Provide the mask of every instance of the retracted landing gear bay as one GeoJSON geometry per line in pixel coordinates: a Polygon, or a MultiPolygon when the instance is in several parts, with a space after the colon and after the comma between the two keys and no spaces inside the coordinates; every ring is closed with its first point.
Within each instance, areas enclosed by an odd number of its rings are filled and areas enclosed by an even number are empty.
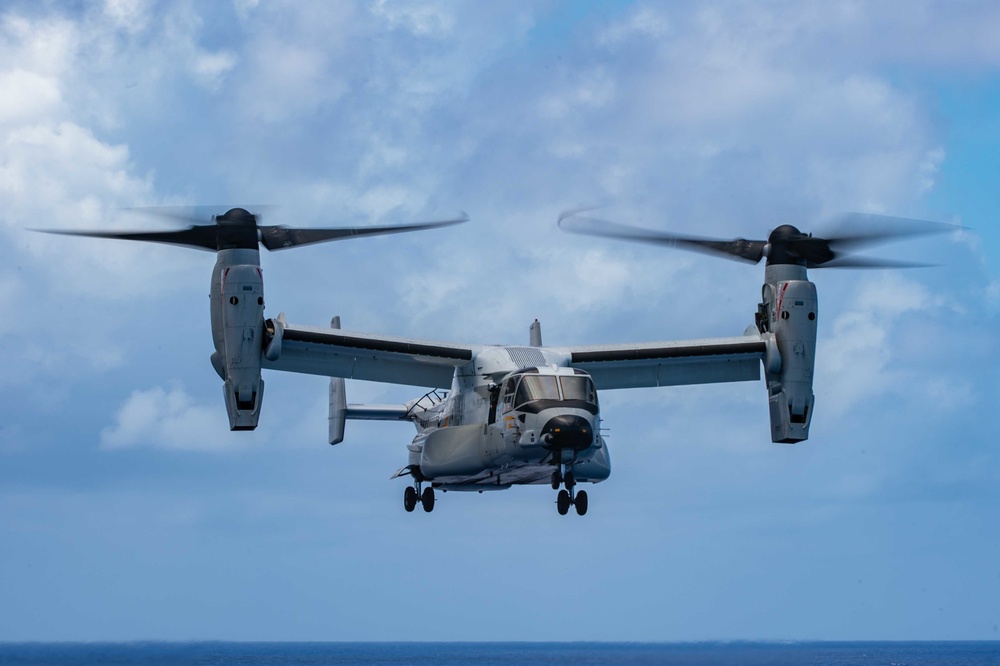
{"type": "Polygon", "coordinates": [[[589,502],[586,490],[575,491],[576,482],[573,472],[569,469],[564,470],[565,465],[560,464],[552,475],[551,483],[553,489],[558,489],[561,484],[566,487],[557,494],[557,509],[560,515],[567,515],[571,506],[575,507],[577,514],[582,516],[587,513],[589,502]]]}

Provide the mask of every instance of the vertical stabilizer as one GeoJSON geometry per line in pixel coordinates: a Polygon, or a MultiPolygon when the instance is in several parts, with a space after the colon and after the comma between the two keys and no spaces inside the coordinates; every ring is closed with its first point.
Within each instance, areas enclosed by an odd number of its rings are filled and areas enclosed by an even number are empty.
{"type": "MultiPolygon", "coordinates": [[[[344,438],[346,414],[346,403],[345,382],[344,378],[332,377],[330,381],[329,394],[329,444],[334,445],[340,443],[344,438]]],[[[336,316],[331,321],[331,328],[340,329],[340,317],[336,316]]]]}
{"type": "Polygon", "coordinates": [[[542,347],[541,327],[540,322],[536,318],[531,325],[529,331],[529,345],[535,347],[542,347]]]}

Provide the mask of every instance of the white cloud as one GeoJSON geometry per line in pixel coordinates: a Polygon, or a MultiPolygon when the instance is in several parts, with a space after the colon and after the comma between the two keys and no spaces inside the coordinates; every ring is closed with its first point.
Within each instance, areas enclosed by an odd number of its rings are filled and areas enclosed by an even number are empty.
{"type": "Polygon", "coordinates": [[[240,63],[239,71],[234,72],[234,86],[239,99],[232,109],[232,116],[255,123],[280,123],[311,116],[339,100],[348,92],[350,80],[364,64],[356,61],[356,53],[349,48],[357,23],[357,10],[354,3],[342,0],[310,6],[285,2],[254,7],[252,19],[247,13],[245,48],[238,56],[240,63]]]}
{"type": "Polygon", "coordinates": [[[104,5],[105,15],[110,18],[113,24],[118,28],[131,33],[137,33],[145,29],[148,23],[148,13],[149,9],[147,0],[105,0],[104,5]]]}
{"type": "MultiPolygon", "coordinates": [[[[750,321],[759,295],[762,269],[635,245],[569,236],[555,229],[556,215],[567,208],[610,200],[632,208],[607,216],[620,222],[725,237],[758,237],[788,217],[799,224],[845,208],[919,213],[942,164],[945,133],[927,80],[955,70],[910,69],[912,63],[991,63],[997,10],[983,3],[674,3],[580,9],[573,3],[366,4],[354,2],[139,3],[120,0],[65,9],[55,2],[0,21],[0,83],[26,91],[22,100],[0,99],[1,310],[8,313],[0,336],[16,352],[0,378],[6,420],[0,432],[25,446],[4,452],[4,468],[41,498],[61,484],[88,484],[82,496],[106,496],[108,523],[139,495],[117,491],[138,478],[128,466],[146,455],[98,455],[77,445],[105,425],[100,446],[113,450],[255,450],[215,462],[242,473],[214,475],[201,487],[188,470],[169,465],[139,475],[144,493],[204,493],[233,499],[233,515],[248,514],[240,484],[302,488],[304,506],[359,507],[408,531],[453,528],[391,513],[399,492],[383,478],[405,460],[409,425],[352,423],[345,446],[325,446],[325,382],[320,378],[271,373],[262,421],[273,431],[229,434],[220,390],[205,358],[211,349],[205,293],[212,255],[154,246],[27,235],[21,226],[131,227],[114,208],[162,202],[212,203],[238,199],[289,204],[267,223],[348,224],[379,218],[467,210],[474,221],[457,228],[264,255],[269,316],[285,308],[292,322],[323,325],[338,312],[349,329],[485,342],[523,342],[536,315],[549,345],[739,334],[750,321]],[[73,449],[27,479],[45,447],[73,449]],[[358,473],[365,458],[375,461],[371,478],[358,473]],[[162,383],[183,376],[190,390],[162,383]],[[269,451],[261,443],[302,450],[269,451]]],[[[765,387],[759,383],[608,393],[603,404],[614,437],[615,475],[595,490],[590,534],[601,534],[626,514],[646,541],[707,524],[713,553],[732,552],[731,534],[767,542],[767,553],[748,553],[747,567],[782,580],[772,546],[812,553],[815,515],[831,524],[821,532],[850,552],[872,531],[839,523],[826,507],[865,500],[865,515],[900,509],[876,504],[893,476],[916,485],[921,452],[933,448],[960,468],[963,440],[988,439],[988,425],[966,407],[994,385],[995,323],[975,318],[983,288],[965,289],[944,272],[899,278],[837,274],[823,290],[814,441],[793,448],[768,445],[765,387]],[[871,466],[874,430],[896,460],[871,466]],[[860,426],[839,417],[868,399],[860,426]]],[[[441,509],[468,521],[485,505],[530,517],[544,537],[547,488],[533,488],[485,497],[448,497],[441,509]]],[[[658,578],[741,613],[732,591],[687,578],[679,584],[654,561],[620,581],[640,595],[658,578]]],[[[260,536],[213,508],[200,520],[164,524],[179,561],[205,544],[188,523],[231,528],[224,539],[260,536]]],[[[81,599],[24,571],[26,599],[81,599]]],[[[72,534],[102,577],[106,540],[86,529],[72,534]]],[[[371,561],[371,543],[334,536],[336,549],[359,562],[371,561]]],[[[300,544],[312,539],[328,511],[285,527],[300,544]]],[[[704,531],[674,555],[680,571],[705,551],[704,531]]],[[[166,638],[213,626],[173,613],[166,638]]],[[[57,508],[41,511],[59,542],[73,529],[57,508]]],[[[383,386],[351,384],[348,398],[383,402],[383,386]]],[[[330,570],[304,549],[288,571],[330,570]]],[[[771,625],[731,625],[751,636],[788,625],[775,613],[771,625]]],[[[293,619],[264,627],[281,635],[304,635],[293,619]]],[[[893,571],[892,554],[873,553],[863,561],[893,571]]],[[[249,549],[247,563],[266,572],[275,562],[249,549]]],[[[261,633],[252,608],[234,631],[261,633]]],[[[177,592],[151,582],[150,594],[175,600],[177,592]]],[[[146,633],[112,621],[123,638],[146,633]]],[[[148,565],[159,566],[164,551],[151,547],[148,565]]],[[[847,618],[851,611],[835,599],[830,612],[847,618]]],[[[379,576],[361,566],[359,586],[379,576]]],[[[793,634],[815,636],[814,620],[793,634]]],[[[107,629],[77,628],[83,638],[107,629]]]]}
{"type": "Polygon", "coordinates": [[[597,42],[603,46],[613,46],[630,42],[635,38],[659,39],[665,36],[670,32],[671,24],[669,18],[662,12],[649,6],[641,5],[634,8],[622,20],[613,22],[599,32],[597,42]]]}
{"type": "MultiPolygon", "coordinates": [[[[14,312],[14,307],[21,297],[21,287],[20,282],[13,273],[8,272],[5,268],[4,273],[0,273],[0,312],[4,312],[9,313],[14,312]]],[[[0,317],[0,334],[6,333],[17,325],[16,320],[12,317],[0,317]]]]}
{"type": "Polygon", "coordinates": [[[79,27],[74,22],[56,17],[48,17],[35,20],[31,20],[14,13],[5,13],[0,16],[0,62],[15,70],[19,69],[46,77],[59,77],[64,74],[72,62],[74,54],[80,45],[79,27]]]}
{"type": "Polygon", "coordinates": [[[19,121],[29,121],[48,113],[60,103],[61,99],[57,81],[53,78],[19,69],[0,72],[0,124],[19,121]]]}
{"type": "Polygon", "coordinates": [[[233,0],[233,4],[236,9],[244,19],[248,18],[249,13],[258,7],[260,3],[260,0],[233,0]]]}
{"type": "Polygon", "coordinates": [[[174,69],[179,64],[185,68],[195,82],[212,91],[218,90],[223,83],[225,77],[238,63],[237,55],[227,49],[208,49],[200,45],[198,41],[203,31],[203,19],[195,9],[182,6],[176,6],[164,16],[157,52],[158,59],[175,57],[174,63],[160,61],[160,64],[174,69]]]}
{"type": "Polygon", "coordinates": [[[198,80],[214,88],[218,87],[221,83],[222,77],[237,65],[238,59],[232,52],[226,51],[212,52],[199,49],[194,49],[191,54],[191,67],[198,80]]]}
{"type": "Polygon", "coordinates": [[[568,89],[549,95],[542,99],[539,106],[542,117],[552,120],[559,120],[583,108],[599,109],[607,106],[613,102],[616,96],[616,91],[614,79],[602,67],[583,73],[567,87],[568,89]]]}
{"type": "Polygon", "coordinates": [[[29,228],[91,229],[141,226],[143,220],[121,218],[118,208],[155,203],[151,176],[137,173],[127,144],[102,139],[88,123],[108,116],[103,97],[96,107],[89,104],[92,92],[84,81],[111,58],[103,48],[125,48],[111,39],[120,21],[134,22],[144,9],[140,3],[106,4],[107,14],[92,16],[78,23],[48,18],[29,19],[7,14],[0,18],[0,53],[11,68],[0,72],[0,175],[0,233],[8,246],[17,247],[19,265],[32,271],[32,289],[48,286],[58,291],[112,299],[149,290],[135,276],[142,273],[153,276],[183,268],[185,258],[169,267],[161,259],[165,249],[121,243],[69,239],[26,232],[29,228]]]}
{"type": "Polygon", "coordinates": [[[0,161],[0,203],[5,211],[0,228],[9,243],[16,243],[22,252],[21,259],[40,269],[52,288],[61,292],[80,293],[111,299],[123,296],[135,296],[148,290],[148,285],[134,277],[141,274],[153,277],[167,274],[180,275],[187,261],[194,265],[194,259],[165,248],[112,241],[77,239],[33,233],[26,229],[65,229],[69,230],[139,228],[149,220],[121,214],[121,208],[149,203],[153,197],[152,180],[134,174],[127,146],[102,142],[87,129],[70,121],[23,126],[10,130],[6,135],[0,161]]]}
{"type": "Polygon", "coordinates": [[[159,387],[134,391],[117,412],[114,425],[103,430],[100,437],[101,447],[106,449],[151,448],[192,451],[229,452],[245,449],[238,440],[227,436],[229,430],[224,409],[217,405],[209,406],[198,405],[181,387],[176,386],[168,390],[159,387]]]}
{"type": "Polygon", "coordinates": [[[884,401],[892,394],[912,390],[912,377],[894,364],[894,337],[898,335],[901,317],[910,313],[925,311],[943,304],[922,285],[905,279],[892,272],[884,272],[865,281],[851,302],[851,308],[834,317],[829,337],[820,336],[817,353],[816,392],[823,409],[829,409],[832,415],[842,415],[862,401],[877,398],[884,401]]]}
{"type": "Polygon", "coordinates": [[[377,0],[371,11],[377,16],[387,21],[391,28],[402,27],[416,35],[441,39],[448,37],[455,28],[456,20],[455,16],[446,10],[440,2],[431,3],[388,0],[377,0]]]}
{"type": "Polygon", "coordinates": [[[987,303],[995,307],[1000,304],[1000,281],[994,280],[987,285],[985,293],[987,303]]]}

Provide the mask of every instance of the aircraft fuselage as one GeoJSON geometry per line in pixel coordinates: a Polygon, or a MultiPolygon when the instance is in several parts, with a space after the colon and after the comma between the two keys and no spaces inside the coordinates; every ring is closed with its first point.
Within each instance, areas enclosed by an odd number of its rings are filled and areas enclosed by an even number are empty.
{"type": "Polygon", "coordinates": [[[409,468],[414,475],[442,490],[487,490],[508,488],[512,485],[551,483],[554,472],[572,471],[576,482],[600,482],[610,475],[610,460],[604,438],[600,434],[600,415],[596,389],[588,373],[564,366],[563,359],[540,349],[525,347],[499,347],[486,349],[471,362],[475,374],[458,368],[448,399],[430,409],[417,421],[418,434],[410,445],[409,468]],[[517,367],[527,360],[538,365],[517,367]]]}

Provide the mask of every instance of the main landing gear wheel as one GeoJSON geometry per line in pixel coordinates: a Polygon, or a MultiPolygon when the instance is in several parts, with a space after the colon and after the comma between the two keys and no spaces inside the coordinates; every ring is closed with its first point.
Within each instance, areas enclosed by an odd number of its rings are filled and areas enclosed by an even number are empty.
{"type": "Polygon", "coordinates": [[[575,476],[569,464],[559,463],[551,477],[551,485],[554,490],[558,489],[561,484],[565,488],[559,491],[557,498],[557,508],[560,515],[566,515],[571,507],[575,507],[578,515],[582,516],[586,514],[589,504],[586,491],[575,492],[576,481],[575,476]]]}
{"type": "Polygon", "coordinates": [[[557,496],[557,508],[560,515],[566,515],[570,509],[571,499],[569,493],[565,490],[560,490],[557,496]]]}
{"type": "Polygon", "coordinates": [[[420,499],[424,511],[429,513],[433,510],[435,502],[435,495],[432,487],[429,486],[424,489],[420,499]]]}
{"type": "Polygon", "coordinates": [[[404,509],[408,512],[414,511],[418,500],[416,489],[412,486],[406,486],[404,493],[404,509]]]}

